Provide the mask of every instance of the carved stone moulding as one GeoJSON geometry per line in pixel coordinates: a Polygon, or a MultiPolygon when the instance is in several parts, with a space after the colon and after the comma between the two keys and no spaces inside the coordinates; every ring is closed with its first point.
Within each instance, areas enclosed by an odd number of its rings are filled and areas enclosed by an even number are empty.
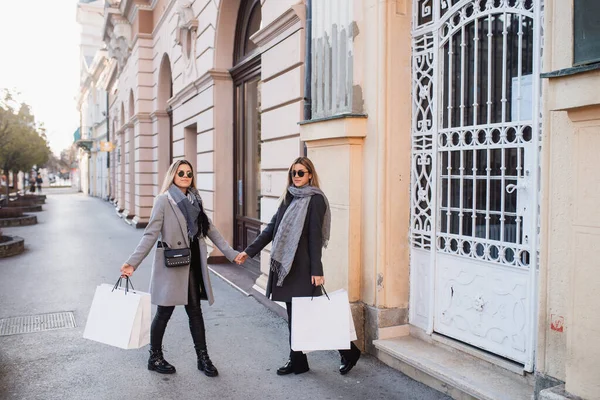
{"type": "Polygon", "coordinates": [[[197,78],[196,59],[196,47],[198,24],[198,20],[194,17],[194,13],[192,7],[192,1],[188,0],[177,0],[176,6],[175,10],[178,16],[177,28],[176,30],[175,43],[181,47],[184,63],[183,80],[186,82],[197,78]]]}
{"type": "Polygon", "coordinates": [[[109,35],[108,50],[109,57],[114,58],[117,60],[119,72],[121,71],[129,58],[131,52],[132,32],[132,28],[129,22],[125,18],[113,16],[112,25],[112,29],[109,35]]]}

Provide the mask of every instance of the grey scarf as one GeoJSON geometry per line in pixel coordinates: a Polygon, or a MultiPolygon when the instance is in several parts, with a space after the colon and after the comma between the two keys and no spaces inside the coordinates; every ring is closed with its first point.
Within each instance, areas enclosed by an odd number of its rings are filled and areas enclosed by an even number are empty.
{"type": "Polygon", "coordinates": [[[183,214],[186,220],[188,233],[188,236],[193,239],[198,233],[199,228],[198,225],[198,218],[201,211],[200,205],[201,201],[200,195],[195,188],[188,188],[188,192],[187,197],[176,185],[172,184],[169,188],[168,192],[172,197],[183,214]]]}
{"type": "Polygon", "coordinates": [[[327,247],[330,235],[331,215],[329,204],[327,198],[319,188],[309,185],[299,188],[291,186],[287,189],[294,197],[281,220],[273,242],[271,253],[271,270],[278,273],[277,286],[281,287],[285,278],[291,269],[298,245],[303,229],[311,197],[316,194],[322,195],[326,204],[326,209],[322,227],[323,239],[322,247],[327,247]]]}

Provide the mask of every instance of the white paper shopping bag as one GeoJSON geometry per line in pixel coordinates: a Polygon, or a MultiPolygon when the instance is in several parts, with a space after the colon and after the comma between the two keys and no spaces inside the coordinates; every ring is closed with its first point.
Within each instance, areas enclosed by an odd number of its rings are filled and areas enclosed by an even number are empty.
{"type": "Polygon", "coordinates": [[[291,348],[295,351],[337,350],[350,348],[350,322],[351,318],[347,291],[342,289],[326,296],[312,297],[292,297],[292,321],[291,348]]]}
{"type": "Polygon", "coordinates": [[[150,339],[151,307],[149,293],[132,290],[126,291],[122,288],[116,288],[112,285],[102,284],[97,287],[91,306],[83,336],[84,338],[125,349],[139,348],[149,343],[150,339]]]}
{"type": "MultiPolygon", "coordinates": [[[[348,303],[349,321],[349,327],[350,341],[354,341],[357,340],[357,335],[355,326],[350,306],[350,303],[348,303]]],[[[336,295],[337,293],[341,291],[346,291],[343,289],[341,289],[331,293],[330,296],[332,295],[336,295]]]]}

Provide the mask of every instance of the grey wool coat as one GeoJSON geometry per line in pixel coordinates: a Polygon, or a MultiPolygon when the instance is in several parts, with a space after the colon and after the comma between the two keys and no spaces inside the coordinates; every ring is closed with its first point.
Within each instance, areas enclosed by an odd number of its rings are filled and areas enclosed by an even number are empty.
{"type": "MultiPolygon", "coordinates": [[[[136,269],[146,257],[152,248],[155,248],[150,285],[151,302],[156,305],[167,306],[186,305],[188,301],[188,290],[190,270],[190,265],[167,268],[164,263],[164,250],[156,245],[159,238],[173,249],[190,247],[186,219],[169,193],[165,192],[156,197],[149,222],[137,247],[126,262],[136,269]]],[[[206,292],[202,294],[208,301],[211,306],[214,301],[207,261],[208,256],[206,243],[203,237],[198,239],[202,278],[206,292]]],[[[218,249],[232,262],[239,253],[232,249],[209,219],[210,225],[207,236],[218,249]]]]}

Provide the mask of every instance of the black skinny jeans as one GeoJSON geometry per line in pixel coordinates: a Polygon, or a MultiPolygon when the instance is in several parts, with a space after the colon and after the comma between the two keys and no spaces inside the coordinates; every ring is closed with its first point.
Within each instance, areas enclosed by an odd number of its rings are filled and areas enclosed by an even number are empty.
{"type": "MultiPolygon", "coordinates": [[[[207,350],[206,344],[205,327],[200,302],[200,291],[204,289],[200,268],[200,259],[198,243],[198,239],[194,239],[191,246],[192,252],[188,290],[188,304],[184,306],[189,319],[189,325],[195,348],[198,350],[207,350]]],[[[152,349],[161,349],[164,335],[167,324],[176,306],[160,306],[159,304],[151,326],[150,344],[152,349]]]]}

